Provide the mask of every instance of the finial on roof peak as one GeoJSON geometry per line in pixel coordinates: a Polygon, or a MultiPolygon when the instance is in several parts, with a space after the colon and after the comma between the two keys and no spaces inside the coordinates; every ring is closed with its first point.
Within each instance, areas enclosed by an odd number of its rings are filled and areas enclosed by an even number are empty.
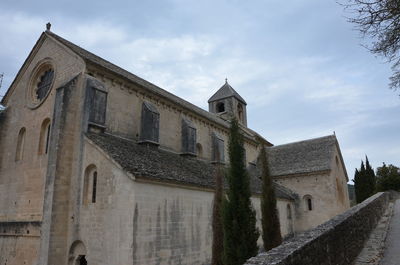
{"type": "Polygon", "coordinates": [[[225,78],[225,83],[229,83],[226,81],[229,79],[225,78]]]}
{"type": "Polygon", "coordinates": [[[51,23],[49,21],[46,25],[46,30],[49,31],[50,31],[51,27],[51,23]]]}

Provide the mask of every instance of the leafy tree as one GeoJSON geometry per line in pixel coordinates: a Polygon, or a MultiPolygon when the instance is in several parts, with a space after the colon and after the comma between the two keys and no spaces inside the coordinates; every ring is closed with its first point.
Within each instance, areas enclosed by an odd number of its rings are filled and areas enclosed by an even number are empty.
{"type": "Polygon", "coordinates": [[[213,231],[212,252],[212,265],[223,265],[223,231],[221,211],[222,204],[223,190],[223,183],[224,171],[222,165],[217,165],[215,173],[215,181],[216,181],[214,197],[213,212],[212,227],[213,231]]]}
{"type": "Polygon", "coordinates": [[[224,265],[238,265],[242,264],[249,258],[256,255],[258,250],[257,241],[259,237],[259,233],[256,227],[256,215],[251,203],[250,180],[246,170],[244,156],[243,137],[240,132],[239,126],[237,120],[232,119],[229,137],[229,159],[230,163],[227,174],[227,178],[228,189],[226,195],[223,200],[223,210],[224,252],[224,265]]]}
{"type": "Polygon", "coordinates": [[[383,166],[377,168],[377,189],[378,191],[382,191],[393,190],[400,191],[400,173],[399,168],[391,164],[387,165],[383,162],[383,166]]]}
{"type": "Polygon", "coordinates": [[[267,156],[266,151],[264,147],[261,147],[260,158],[262,166],[261,176],[263,181],[261,202],[262,222],[262,236],[265,252],[281,244],[282,240],[280,229],[279,217],[276,205],[276,199],[274,190],[273,185],[272,177],[271,177],[267,161],[267,156]]]}
{"type": "Polygon", "coordinates": [[[345,7],[352,13],[353,17],[349,18],[350,22],[355,24],[364,37],[371,37],[373,42],[366,47],[373,53],[385,57],[392,65],[393,74],[390,78],[390,87],[396,89],[400,87],[400,21],[400,0],[346,0],[345,7]]]}

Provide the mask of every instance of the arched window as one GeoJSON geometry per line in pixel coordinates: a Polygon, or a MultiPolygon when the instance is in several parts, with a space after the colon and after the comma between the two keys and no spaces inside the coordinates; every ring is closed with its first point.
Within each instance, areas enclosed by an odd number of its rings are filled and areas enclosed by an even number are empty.
{"type": "Polygon", "coordinates": [[[312,197],[310,195],[306,195],[304,196],[304,200],[305,210],[307,211],[311,211],[313,210],[313,206],[312,197]]]}
{"type": "Polygon", "coordinates": [[[216,107],[217,113],[224,112],[225,110],[225,106],[224,102],[221,102],[217,103],[216,107]]]}
{"type": "Polygon", "coordinates": [[[243,108],[242,104],[239,103],[237,107],[238,113],[238,117],[239,121],[242,121],[243,123],[243,108]]]}
{"type": "Polygon", "coordinates": [[[50,120],[51,119],[47,118],[42,122],[41,128],[39,141],[38,154],[41,155],[46,154],[48,153],[50,134],[50,120]]]}
{"type": "Polygon", "coordinates": [[[290,204],[287,204],[287,219],[291,220],[292,218],[292,214],[290,204]]]}
{"type": "Polygon", "coordinates": [[[23,156],[24,148],[25,137],[26,131],[25,127],[24,127],[20,129],[18,136],[16,150],[15,161],[17,161],[22,160],[23,156]]]}
{"type": "Polygon", "coordinates": [[[97,175],[97,169],[95,165],[91,165],[86,168],[84,177],[83,190],[83,203],[84,205],[88,205],[90,203],[94,203],[96,202],[97,194],[97,180],[98,182],[97,175]]]}

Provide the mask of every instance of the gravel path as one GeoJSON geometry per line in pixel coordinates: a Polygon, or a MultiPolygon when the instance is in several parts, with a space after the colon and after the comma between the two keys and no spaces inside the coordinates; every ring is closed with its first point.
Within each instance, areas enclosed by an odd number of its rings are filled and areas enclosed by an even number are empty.
{"type": "Polygon", "coordinates": [[[394,206],[394,211],[393,215],[391,219],[389,230],[386,241],[386,248],[384,252],[384,256],[381,261],[380,265],[400,265],[400,199],[397,199],[394,206]]]}

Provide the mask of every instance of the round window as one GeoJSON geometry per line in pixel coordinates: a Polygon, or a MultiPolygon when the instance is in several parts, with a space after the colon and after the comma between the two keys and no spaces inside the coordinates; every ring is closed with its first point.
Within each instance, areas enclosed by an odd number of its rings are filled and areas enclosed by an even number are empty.
{"type": "Polygon", "coordinates": [[[39,106],[45,99],[49,93],[53,85],[54,81],[55,74],[54,69],[50,63],[46,62],[38,66],[34,72],[32,76],[28,91],[28,100],[30,108],[35,108],[39,106]]]}

